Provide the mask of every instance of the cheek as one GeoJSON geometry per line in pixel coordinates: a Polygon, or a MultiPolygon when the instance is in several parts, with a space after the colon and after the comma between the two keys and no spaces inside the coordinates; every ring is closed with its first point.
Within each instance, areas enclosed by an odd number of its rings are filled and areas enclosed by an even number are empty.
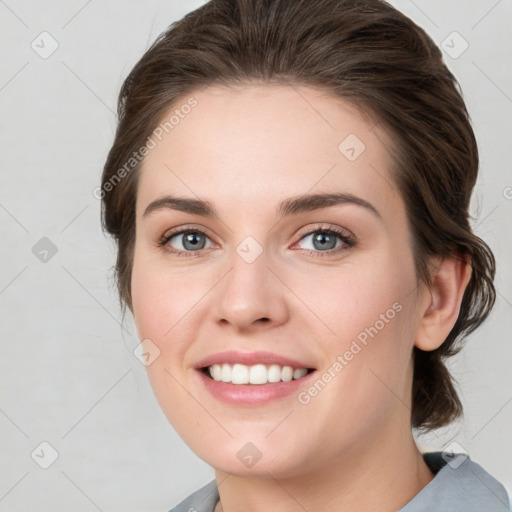
{"type": "Polygon", "coordinates": [[[158,311],[154,310],[158,303],[155,299],[155,290],[153,284],[153,277],[150,269],[144,267],[144,263],[139,258],[135,258],[134,265],[132,270],[131,289],[134,321],[137,327],[138,336],[140,340],[148,338],[151,339],[158,338],[157,333],[163,329],[162,318],[158,311]]]}
{"type": "Polygon", "coordinates": [[[147,338],[151,339],[162,348],[163,341],[172,336],[174,330],[181,328],[182,323],[193,308],[198,299],[199,283],[192,278],[190,273],[185,272],[171,271],[142,251],[135,251],[131,283],[133,310],[134,317],[140,339],[147,338]]]}
{"type": "Polygon", "coordinates": [[[190,398],[179,383],[183,380],[181,367],[186,351],[186,346],[184,332],[193,314],[194,303],[197,303],[199,290],[190,284],[190,279],[185,275],[167,271],[151,258],[135,253],[131,284],[132,292],[133,313],[139,340],[148,339],[158,347],[159,354],[150,365],[146,366],[148,377],[154,393],[162,409],[172,424],[179,423],[179,416],[187,408],[190,398]],[[174,417],[175,412],[179,415],[174,417]]]}
{"type": "Polygon", "coordinates": [[[416,284],[413,266],[407,261],[379,258],[379,263],[352,266],[332,272],[332,277],[309,282],[307,296],[311,298],[312,309],[323,322],[316,325],[326,326],[316,340],[324,355],[323,367],[330,369],[336,383],[332,388],[337,388],[356,409],[358,403],[373,403],[382,395],[390,394],[388,386],[401,396],[407,394],[411,355],[414,339],[416,316],[415,306],[416,284]]]}
{"type": "Polygon", "coordinates": [[[155,394],[168,418],[174,424],[175,420],[173,413],[185,407],[190,398],[184,391],[183,386],[188,376],[190,360],[190,348],[198,337],[198,332],[205,320],[209,310],[208,293],[212,286],[208,274],[184,265],[182,269],[170,268],[150,255],[145,256],[142,250],[140,255],[135,255],[132,276],[132,292],[133,312],[139,340],[148,339],[158,347],[159,355],[146,369],[155,394]]]}
{"type": "Polygon", "coordinates": [[[395,266],[390,262],[386,265],[381,260],[380,265],[371,264],[353,265],[338,269],[331,269],[329,274],[313,280],[308,280],[307,286],[302,286],[303,296],[308,298],[307,302],[311,304],[311,309],[323,320],[330,333],[324,338],[334,344],[357,339],[363,343],[381,334],[394,332],[401,329],[405,317],[410,317],[409,313],[403,314],[405,305],[410,303],[414,289],[414,275],[405,267],[395,266]]]}

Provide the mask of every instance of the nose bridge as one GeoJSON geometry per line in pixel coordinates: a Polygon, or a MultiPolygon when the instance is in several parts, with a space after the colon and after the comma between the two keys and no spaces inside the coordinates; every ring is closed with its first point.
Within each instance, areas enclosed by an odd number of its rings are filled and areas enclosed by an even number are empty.
{"type": "Polygon", "coordinates": [[[278,323],[282,321],[286,315],[286,306],[280,284],[268,267],[272,267],[270,252],[261,245],[255,238],[248,236],[240,242],[229,256],[230,269],[219,292],[217,307],[217,313],[218,319],[226,320],[230,323],[235,324],[240,328],[247,328],[254,322],[264,318],[278,323]]]}

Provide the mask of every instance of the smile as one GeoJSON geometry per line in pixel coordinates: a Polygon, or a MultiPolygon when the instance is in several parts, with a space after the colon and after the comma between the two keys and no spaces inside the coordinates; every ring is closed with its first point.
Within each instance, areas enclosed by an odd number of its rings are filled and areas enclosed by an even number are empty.
{"type": "Polygon", "coordinates": [[[250,366],[242,364],[232,364],[224,363],[222,364],[215,364],[202,369],[204,373],[215,381],[238,385],[247,384],[262,385],[272,383],[287,382],[300,379],[309,373],[314,369],[300,368],[293,368],[290,366],[283,366],[276,364],[267,365],[263,364],[258,364],[250,366]]]}

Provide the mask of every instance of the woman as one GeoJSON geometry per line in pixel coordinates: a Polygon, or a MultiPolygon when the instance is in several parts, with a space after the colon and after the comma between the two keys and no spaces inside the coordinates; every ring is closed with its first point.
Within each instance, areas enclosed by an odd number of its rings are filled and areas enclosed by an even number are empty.
{"type": "Polygon", "coordinates": [[[148,50],[124,82],[119,99],[119,125],[102,176],[104,227],[119,243],[116,268],[121,300],[134,315],[151,385],[168,420],[193,451],[215,469],[215,479],[172,510],[222,511],[371,510],[415,512],[421,510],[507,511],[510,507],[504,487],[464,454],[420,453],[411,429],[428,431],[448,424],[460,416],[463,409],[443,359],[459,351],[463,339],[485,320],[494,302],[494,258],[488,246],[470,231],[468,206],[477,175],[479,151],[456,80],[443,63],[440,51],[420,27],[381,0],[212,0],[172,25],[148,50]]]}

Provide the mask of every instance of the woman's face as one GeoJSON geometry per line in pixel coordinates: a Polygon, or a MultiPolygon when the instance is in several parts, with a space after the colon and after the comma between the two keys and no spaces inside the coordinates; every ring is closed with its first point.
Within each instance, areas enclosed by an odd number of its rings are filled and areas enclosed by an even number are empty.
{"type": "Polygon", "coordinates": [[[391,146],[383,129],[366,123],[349,104],[312,88],[269,85],[249,85],[236,88],[211,87],[193,94],[194,108],[180,108],[189,98],[177,103],[163,121],[179,109],[179,121],[166,126],[142,164],[137,198],[136,239],[132,279],[133,311],[140,340],[146,340],[149,379],[160,405],[177,432],[198,456],[217,469],[236,474],[291,476],[326,465],[393,444],[393,436],[410,431],[411,353],[422,313],[404,204],[391,177],[391,146]],[[214,380],[199,369],[215,363],[214,380]],[[296,370],[293,381],[286,365],[296,370]]]}

